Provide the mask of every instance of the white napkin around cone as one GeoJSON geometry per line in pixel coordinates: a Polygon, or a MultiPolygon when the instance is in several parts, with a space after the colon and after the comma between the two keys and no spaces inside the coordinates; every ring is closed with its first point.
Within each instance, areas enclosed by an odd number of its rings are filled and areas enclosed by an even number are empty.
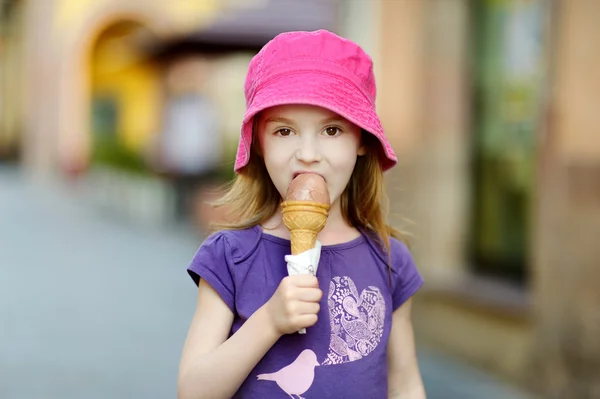
{"type": "MultiPolygon", "coordinates": [[[[321,243],[317,240],[314,248],[296,255],[286,255],[285,260],[287,263],[288,275],[309,274],[316,276],[321,252],[321,243]]],[[[306,334],[306,329],[300,329],[299,334],[306,334]]]]}

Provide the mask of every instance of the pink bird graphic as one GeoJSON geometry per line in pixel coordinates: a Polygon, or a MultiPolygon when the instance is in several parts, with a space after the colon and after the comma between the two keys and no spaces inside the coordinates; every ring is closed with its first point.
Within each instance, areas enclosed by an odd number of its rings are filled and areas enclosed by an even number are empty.
{"type": "Polygon", "coordinates": [[[290,365],[286,366],[275,373],[261,374],[257,376],[257,380],[263,380],[274,381],[287,394],[292,398],[297,399],[292,395],[296,395],[298,399],[304,399],[300,395],[305,393],[311,386],[314,380],[314,368],[319,365],[316,354],[311,349],[304,349],[299,355],[290,365]]]}

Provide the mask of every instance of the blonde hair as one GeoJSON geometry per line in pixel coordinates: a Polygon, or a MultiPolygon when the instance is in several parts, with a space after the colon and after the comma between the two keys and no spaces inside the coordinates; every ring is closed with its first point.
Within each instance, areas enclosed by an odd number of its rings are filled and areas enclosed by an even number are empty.
{"type": "MultiPolygon", "coordinates": [[[[380,161],[382,154],[381,144],[372,134],[363,131],[362,142],[367,150],[365,155],[359,156],[349,182],[340,199],[342,215],[349,224],[364,231],[375,232],[375,238],[387,254],[390,262],[390,236],[406,243],[407,235],[389,225],[387,219],[389,201],[385,191],[383,172],[380,161]]],[[[249,162],[225,188],[225,193],[216,201],[212,203],[213,206],[226,208],[225,221],[211,225],[214,231],[223,230],[243,229],[262,224],[275,214],[281,202],[281,198],[268,173],[259,152],[256,139],[254,138],[249,162]]]]}

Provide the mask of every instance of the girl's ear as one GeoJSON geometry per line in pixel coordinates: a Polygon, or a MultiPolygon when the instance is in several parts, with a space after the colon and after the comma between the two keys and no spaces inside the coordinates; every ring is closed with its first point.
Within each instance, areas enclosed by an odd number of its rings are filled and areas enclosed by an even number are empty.
{"type": "Polygon", "coordinates": [[[260,113],[254,116],[252,135],[252,146],[257,155],[259,155],[262,159],[262,145],[260,141],[259,128],[259,117],[260,113]]]}
{"type": "Polygon", "coordinates": [[[366,154],[367,152],[366,139],[366,135],[370,134],[368,133],[363,130],[362,129],[360,139],[360,143],[357,153],[358,156],[362,156],[366,154]]]}
{"type": "Polygon", "coordinates": [[[367,152],[366,146],[365,145],[361,143],[361,144],[358,149],[357,154],[358,156],[362,156],[366,154],[367,152]]]}
{"type": "Polygon", "coordinates": [[[263,154],[262,153],[262,146],[258,137],[255,136],[253,139],[252,147],[254,152],[260,157],[262,158],[263,154]]]}

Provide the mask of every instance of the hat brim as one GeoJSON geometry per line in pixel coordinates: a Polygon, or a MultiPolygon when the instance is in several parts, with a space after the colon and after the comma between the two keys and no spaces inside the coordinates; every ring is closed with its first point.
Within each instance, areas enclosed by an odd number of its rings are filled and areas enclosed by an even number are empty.
{"type": "Polygon", "coordinates": [[[268,108],[281,105],[301,104],[318,106],[329,110],[343,117],[377,138],[382,147],[380,162],[384,171],[393,167],[397,162],[397,158],[389,142],[385,136],[381,123],[374,108],[368,100],[352,82],[341,77],[331,74],[315,78],[315,70],[312,71],[301,71],[276,78],[263,84],[256,92],[245,114],[242,125],[242,129],[235,162],[235,171],[239,172],[249,162],[253,133],[253,119],[260,112],[268,108]]]}

